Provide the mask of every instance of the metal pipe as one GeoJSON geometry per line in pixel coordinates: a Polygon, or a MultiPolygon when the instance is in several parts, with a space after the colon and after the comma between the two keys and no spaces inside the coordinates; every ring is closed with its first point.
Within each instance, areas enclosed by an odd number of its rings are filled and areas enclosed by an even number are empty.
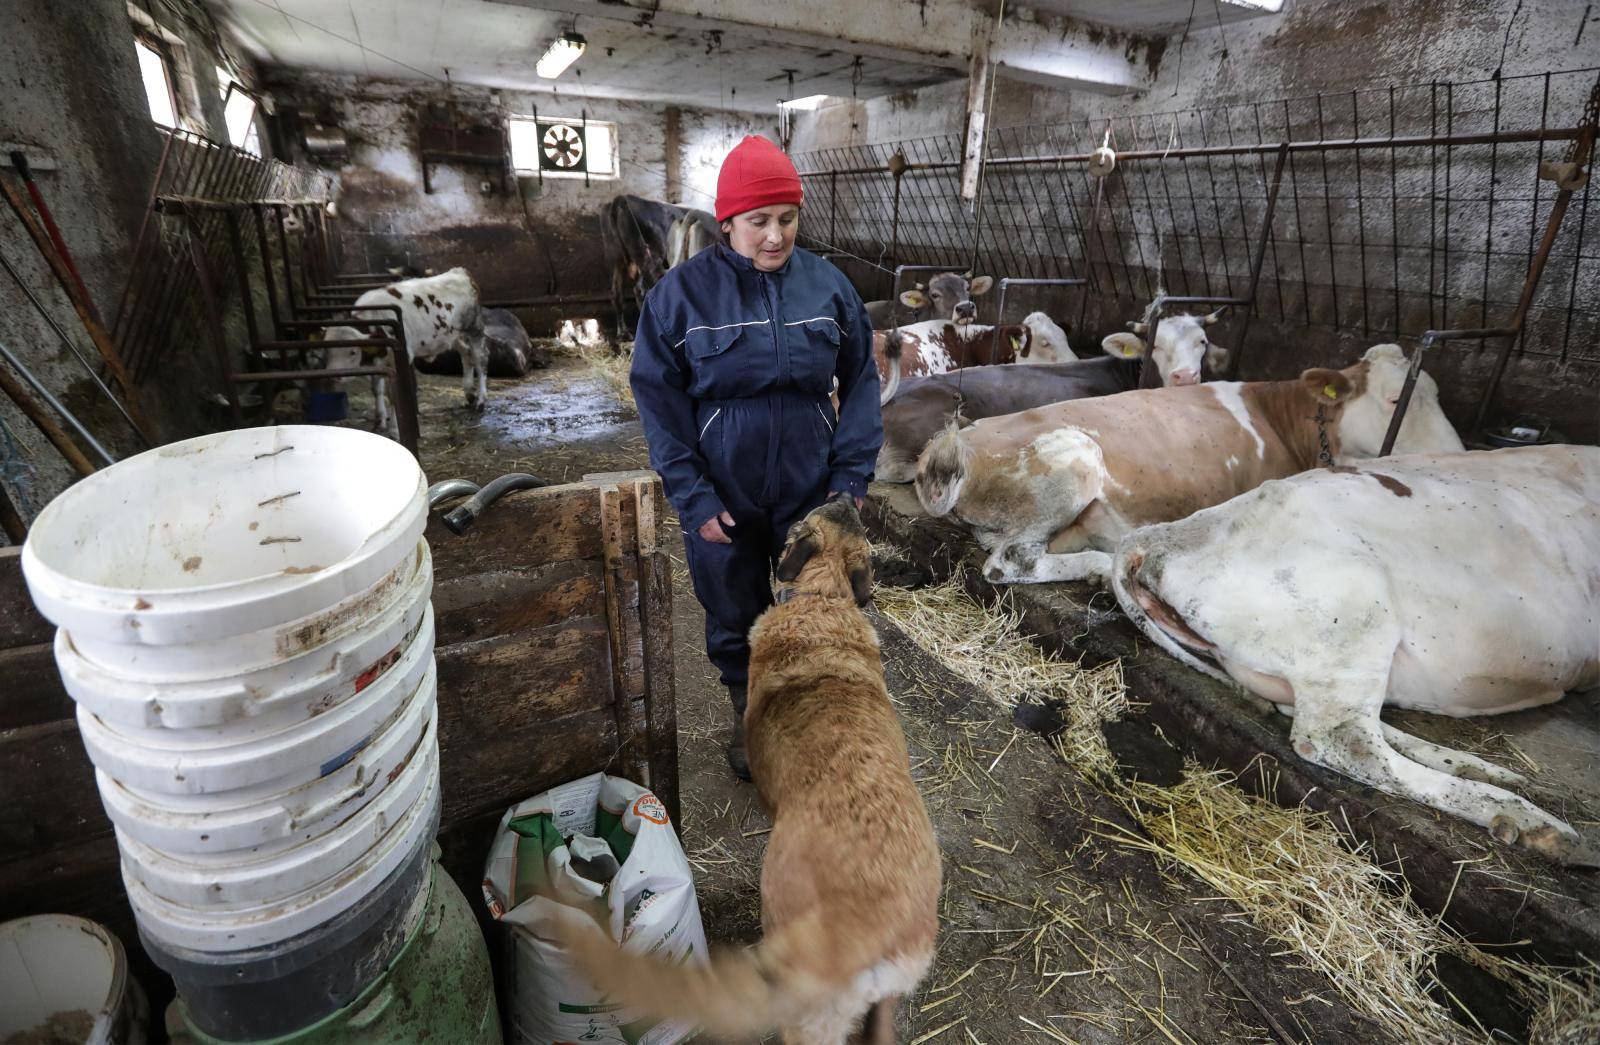
{"type": "Polygon", "coordinates": [[[444,515],[443,522],[454,534],[461,535],[473,525],[482,512],[504,494],[514,491],[549,486],[548,482],[533,475],[525,473],[509,473],[493,480],[480,489],[467,501],[444,515]]]}
{"type": "Polygon", "coordinates": [[[0,253],[0,263],[62,342],[78,361],[93,382],[126,421],[143,445],[147,447],[151,444],[133,418],[60,325],[17,272],[4,255],[0,253]]]}
{"type": "Polygon", "coordinates": [[[319,379],[337,379],[366,376],[394,377],[393,367],[375,365],[318,370],[263,371],[255,372],[230,372],[226,379],[232,384],[246,384],[260,382],[294,382],[319,379]]]}
{"type": "Polygon", "coordinates": [[[449,500],[476,494],[481,489],[478,484],[459,478],[437,482],[429,487],[427,495],[430,510],[449,500]]]}
{"type": "MultiPolygon", "coordinates": [[[[59,402],[49,391],[23,364],[4,343],[0,343],[0,357],[16,371],[39,395],[107,465],[115,464],[116,460],[93,436],[64,405],[59,402]]],[[[81,468],[88,461],[74,461],[66,446],[41,425],[41,429],[85,476],[95,470],[91,464],[86,472],[81,468]]],[[[30,413],[31,418],[38,424],[41,418],[30,413]]],[[[21,401],[18,406],[28,412],[21,401]]],[[[72,447],[72,452],[77,453],[76,447],[72,447]]]]}
{"type": "MultiPolygon", "coordinates": [[[[1491,133],[1400,136],[1294,141],[1286,143],[1290,152],[1338,151],[1438,146],[1455,146],[1567,141],[1578,139],[1585,127],[1491,133]]],[[[1284,144],[1254,143],[1237,145],[1135,150],[1117,153],[1117,161],[1270,154],[1282,148],[1284,144]]],[[[1093,157],[1092,152],[1018,157],[997,157],[985,161],[990,165],[1004,167],[1054,163],[1089,163],[1093,157]]],[[[886,165],[800,173],[800,177],[864,175],[892,173],[886,165]]],[[[904,169],[909,172],[960,168],[958,160],[908,164],[904,169]]]]}

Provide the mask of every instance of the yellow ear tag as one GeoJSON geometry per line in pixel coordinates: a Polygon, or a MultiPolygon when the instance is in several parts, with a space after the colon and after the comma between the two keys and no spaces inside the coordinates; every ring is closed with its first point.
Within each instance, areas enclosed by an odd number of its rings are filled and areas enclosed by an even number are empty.
{"type": "Polygon", "coordinates": [[[1123,346],[1121,352],[1122,355],[1126,358],[1133,358],[1139,354],[1131,347],[1127,346],[1123,346]]]}
{"type": "Polygon", "coordinates": [[[1021,339],[1015,335],[1010,338],[1012,350],[1015,351],[1021,348],[1021,339]]]}
{"type": "Polygon", "coordinates": [[[1325,384],[1322,390],[1324,396],[1331,400],[1338,398],[1338,392],[1335,386],[1331,384],[1325,384]]]}

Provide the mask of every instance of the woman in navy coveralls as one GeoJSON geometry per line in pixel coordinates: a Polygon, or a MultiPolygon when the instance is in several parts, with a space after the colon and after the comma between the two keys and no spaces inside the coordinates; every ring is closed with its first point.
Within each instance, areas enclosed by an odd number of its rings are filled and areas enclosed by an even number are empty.
{"type": "Polygon", "coordinates": [[[792,162],[769,140],[751,135],[730,152],[719,173],[716,216],[728,240],[671,269],[645,298],[638,325],[630,378],[655,469],[662,477],[667,497],[680,516],[693,588],[706,613],[706,651],[729,691],[736,720],[727,758],[735,774],[749,780],[742,729],[749,656],[748,632],[756,617],[773,602],[770,576],[791,525],[834,494],[864,497],[882,439],[878,375],[872,352],[872,330],[862,302],[842,273],[830,263],[794,245],[804,193],[792,162]],[[829,397],[838,379],[838,415],[829,397]]]}

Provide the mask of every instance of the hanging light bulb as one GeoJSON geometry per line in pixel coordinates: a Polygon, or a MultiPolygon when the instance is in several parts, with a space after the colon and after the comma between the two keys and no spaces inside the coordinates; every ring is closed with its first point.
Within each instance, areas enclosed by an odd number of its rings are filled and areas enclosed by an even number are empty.
{"type": "Polygon", "coordinates": [[[567,31],[555,40],[536,64],[535,71],[540,78],[554,79],[560,76],[584,52],[587,42],[583,36],[574,31],[567,31]]]}

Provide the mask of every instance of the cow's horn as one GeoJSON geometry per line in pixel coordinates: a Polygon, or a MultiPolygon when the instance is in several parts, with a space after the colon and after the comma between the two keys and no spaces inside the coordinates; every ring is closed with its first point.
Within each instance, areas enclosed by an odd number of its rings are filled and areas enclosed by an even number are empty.
{"type": "Polygon", "coordinates": [[[1148,324],[1140,321],[1130,321],[1127,325],[1132,332],[1142,336],[1148,332],[1148,324]]]}

